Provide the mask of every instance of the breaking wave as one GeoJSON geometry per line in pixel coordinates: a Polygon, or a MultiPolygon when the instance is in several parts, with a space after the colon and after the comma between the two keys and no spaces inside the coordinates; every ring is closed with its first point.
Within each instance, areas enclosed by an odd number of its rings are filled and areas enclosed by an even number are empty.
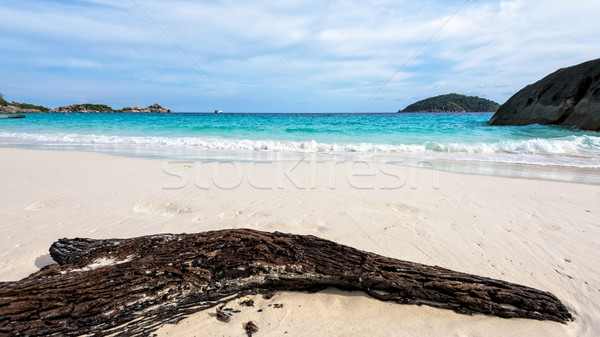
{"type": "MultiPolygon", "coordinates": [[[[390,144],[364,143],[331,143],[311,141],[288,141],[187,137],[129,136],[105,135],[92,135],[56,133],[20,133],[0,132],[0,138],[34,143],[84,145],[118,145],[151,148],[175,148],[209,150],[222,150],[284,152],[317,153],[397,153],[435,155],[444,155],[456,154],[452,159],[460,160],[460,154],[477,155],[487,155],[481,159],[488,161],[493,160],[494,154],[504,162],[513,155],[514,162],[523,161],[522,156],[558,156],[562,158],[558,164],[551,160],[548,164],[554,164],[584,167],[600,167],[600,137],[586,135],[557,138],[543,138],[516,140],[506,140],[486,143],[480,142],[473,143],[465,142],[427,142],[423,144],[390,144]],[[569,165],[568,158],[578,159],[569,165]]],[[[469,160],[474,160],[478,157],[469,156],[469,160]]],[[[536,160],[537,165],[545,161],[536,160]]]]}

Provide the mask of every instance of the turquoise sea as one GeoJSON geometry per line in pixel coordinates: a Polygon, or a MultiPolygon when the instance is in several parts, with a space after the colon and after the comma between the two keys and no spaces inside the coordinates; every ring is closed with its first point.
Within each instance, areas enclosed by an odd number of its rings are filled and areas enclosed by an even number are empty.
{"type": "Polygon", "coordinates": [[[413,165],[427,161],[434,163],[433,167],[444,170],[472,173],[546,178],[550,179],[600,183],[600,133],[553,126],[532,125],[528,126],[491,126],[486,124],[492,113],[478,113],[355,114],[330,113],[316,114],[268,114],[264,113],[236,114],[177,113],[173,114],[81,114],[29,114],[24,119],[0,119],[0,146],[46,149],[95,151],[130,156],[158,157],[173,160],[266,160],[301,157],[311,154],[334,159],[360,158],[364,160],[386,160],[413,165]]]}

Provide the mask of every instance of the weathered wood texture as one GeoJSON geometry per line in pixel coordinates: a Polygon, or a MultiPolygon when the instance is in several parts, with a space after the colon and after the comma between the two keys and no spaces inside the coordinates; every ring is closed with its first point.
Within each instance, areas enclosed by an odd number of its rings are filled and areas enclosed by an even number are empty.
{"type": "Polygon", "coordinates": [[[167,322],[175,322],[193,313],[247,294],[269,292],[275,290],[315,290],[332,287],[350,290],[361,290],[378,299],[410,304],[423,304],[467,314],[480,313],[508,318],[517,317],[564,322],[573,319],[565,306],[552,294],[516,284],[390,258],[359,250],[316,237],[240,229],[233,229],[194,234],[158,235],[127,239],[96,240],[86,239],[62,239],[54,243],[50,249],[51,255],[58,264],[48,266],[20,281],[0,283],[0,335],[106,335],[111,334],[146,335],[167,322]]]}

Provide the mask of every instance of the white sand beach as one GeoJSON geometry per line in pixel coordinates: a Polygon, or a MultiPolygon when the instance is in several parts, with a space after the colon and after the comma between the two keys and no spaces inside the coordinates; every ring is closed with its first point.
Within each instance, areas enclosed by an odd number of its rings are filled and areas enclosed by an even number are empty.
{"type": "Polygon", "coordinates": [[[238,299],[227,306],[241,309],[228,324],[216,320],[213,309],[195,314],[175,325],[166,325],[156,333],[160,336],[244,336],[243,323],[252,320],[260,329],[256,336],[368,335],[383,336],[597,336],[600,332],[600,186],[573,183],[458,174],[374,163],[323,163],[310,160],[266,163],[198,162],[170,162],[158,159],[127,158],[95,153],[0,148],[3,163],[0,167],[0,281],[18,280],[52,262],[47,251],[53,241],[64,237],[121,238],[160,233],[186,233],[228,228],[246,228],[314,235],[378,254],[514,282],[551,292],[563,302],[576,319],[568,324],[520,319],[504,319],[480,315],[467,316],[428,307],[381,302],[362,293],[328,289],[319,293],[281,292],[268,300],[254,295],[255,307],[241,307],[238,299]]]}

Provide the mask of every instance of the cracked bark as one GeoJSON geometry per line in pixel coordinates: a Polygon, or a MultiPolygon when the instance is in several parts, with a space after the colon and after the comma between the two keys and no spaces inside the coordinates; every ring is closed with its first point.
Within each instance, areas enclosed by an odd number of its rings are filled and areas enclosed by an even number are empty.
{"type": "Polygon", "coordinates": [[[194,234],[157,235],[126,239],[95,240],[89,239],[62,239],[51,245],[50,252],[57,265],[50,265],[20,281],[0,283],[0,334],[36,336],[55,334],[64,335],[90,334],[99,336],[111,334],[147,335],[166,323],[175,323],[191,314],[248,294],[267,293],[276,290],[316,290],[332,287],[348,290],[361,290],[380,300],[409,304],[422,304],[468,314],[479,313],[507,318],[515,317],[557,321],[563,323],[571,320],[572,316],[561,302],[550,293],[503,281],[390,258],[363,251],[312,236],[262,232],[248,229],[232,229],[194,234]]]}

